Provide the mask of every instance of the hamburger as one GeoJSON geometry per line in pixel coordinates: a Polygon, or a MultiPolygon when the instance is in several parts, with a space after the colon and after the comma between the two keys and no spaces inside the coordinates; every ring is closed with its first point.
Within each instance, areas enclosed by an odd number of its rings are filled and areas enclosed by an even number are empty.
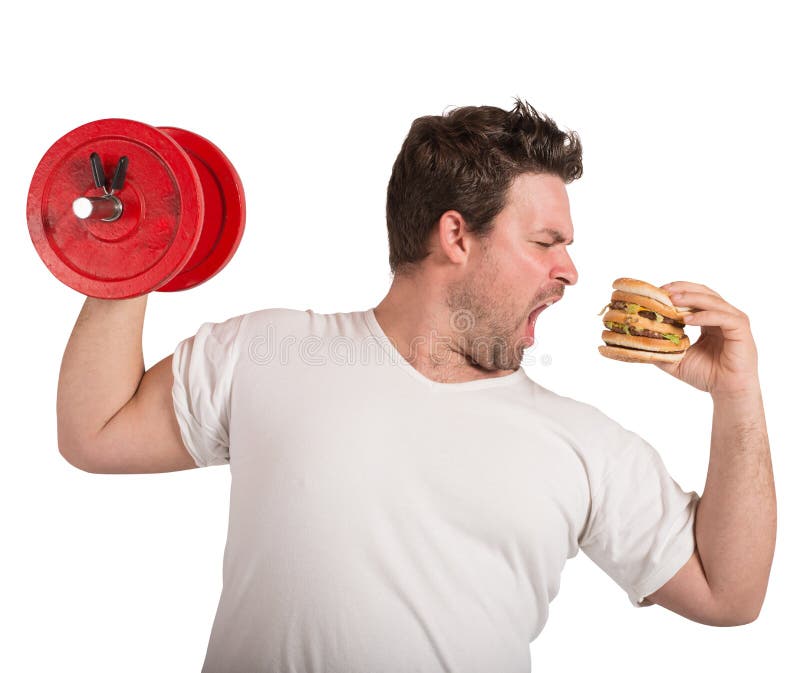
{"type": "Polygon", "coordinates": [[[598,315],[606,311],[603,320],[606,330],[601,334],[605,345],[597,348],[604,357],[627,362],[659,363],[679,363],[691,344],[683,330],[685,324],[682,319],[691,309],[684,307],[675,307],[665,291],[646,282],[630,278],[618,278],[613,284],[611,300],[598,315]]]}

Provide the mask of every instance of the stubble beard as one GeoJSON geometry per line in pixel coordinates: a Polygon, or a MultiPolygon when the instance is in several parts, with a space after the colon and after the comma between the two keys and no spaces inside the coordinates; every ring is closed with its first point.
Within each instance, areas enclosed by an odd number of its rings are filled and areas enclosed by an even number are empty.
{"type": "Polygon", "coordinates": [[[523,354],[523,343],[515,332],[519,327],[519,317],[508,311],[485,293],[484,288],[492,286],[497,273],[488,272],[480,275],[479,281],[477,273],[464,282],[451,285],[446,294],[446,302],[450,312],[449,325],[452,338],[448,340],[449,349],[461,354],[471,364],[487,371],[508,370],[516,371],[521,365],[523,354]]]}

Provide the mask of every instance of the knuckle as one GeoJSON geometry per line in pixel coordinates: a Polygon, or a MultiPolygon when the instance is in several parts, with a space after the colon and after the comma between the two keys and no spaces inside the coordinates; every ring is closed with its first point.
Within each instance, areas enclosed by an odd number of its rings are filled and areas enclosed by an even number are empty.
{"type": "Polygon", "coordinates": [[[717,292],[711,288],[706,285],[700,285],[699,287],[703,288],[704,290],[713,295],[721,298],[721,295],[717,292]]]}

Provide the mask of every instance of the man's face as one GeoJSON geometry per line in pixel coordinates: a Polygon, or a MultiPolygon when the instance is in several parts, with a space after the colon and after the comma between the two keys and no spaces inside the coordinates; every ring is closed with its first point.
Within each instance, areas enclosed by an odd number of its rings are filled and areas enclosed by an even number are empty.
{"type": "Polygon", "coordinates": [[[448,286],[447,303],[451,311],[450,324],[457,349],[475,364],[487,370],[517,370],[521,365],[524,349],[533,344],[533,326],[545,302],[560,299],[566,286],[577,282],[577,271],[566,249],[566,244],[572,242],[573,230],[565,184],[562,179],[555,175],[526,173],[517,177],[510,187],[505,208],[496,216],[494,229],[484,242],[473,247],[464,277],[448,286]]]}

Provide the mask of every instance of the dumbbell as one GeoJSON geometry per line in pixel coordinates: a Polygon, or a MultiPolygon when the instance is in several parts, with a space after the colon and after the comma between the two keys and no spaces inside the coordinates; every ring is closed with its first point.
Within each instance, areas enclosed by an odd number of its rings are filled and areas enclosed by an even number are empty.
{"type": "Polygon", "coordinates": [[[245,201],[242,183],[229,159],[210,141],[192,132],[172,127],[157,127],[126,119],[104,119],[79,126],[55,142],[40,160],[31,181],[27,203],[27,219],[30,236],[40,257],[58,280],[87,296],[110,299],[130,298],[154,291],[169,292],[193,288],[218,273],[231,260],[242,238],[245,222],[245,201]]]}

